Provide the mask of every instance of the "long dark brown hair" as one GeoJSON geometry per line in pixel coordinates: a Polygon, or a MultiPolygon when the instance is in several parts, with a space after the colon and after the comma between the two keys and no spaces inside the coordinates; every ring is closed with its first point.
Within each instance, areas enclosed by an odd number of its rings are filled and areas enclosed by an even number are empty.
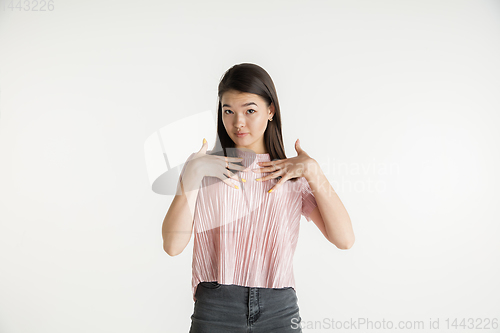
{"type": "MultiPolygon", "coordinates": [[[[249,63],[242,63],[233,66],[226,71],[221,79],[218,87],[217,116],[217,137],[211,154],[232,157],[237,157],[235,144],[228,134],[224,126],[222,118],[222,105],[221,100],[224,93],[231,90],[258,95],[264,99],[268,108],[273,103],[275,112],[273,116],[273,121],[269,121],[266,129],[264,133],[264,143],[271,160],[282,159],[287,159],[284,148],[282,134],[281,113],[275,86],[269,74],[261,67],[255,64],[249,63]]],[[[290,179],[295,182],[298,178],[290,179]]]]}

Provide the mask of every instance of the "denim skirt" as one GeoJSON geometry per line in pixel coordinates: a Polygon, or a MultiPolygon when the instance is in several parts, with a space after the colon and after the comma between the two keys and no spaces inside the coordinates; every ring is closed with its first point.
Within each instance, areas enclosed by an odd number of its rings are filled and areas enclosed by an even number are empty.
{"type": "Polygon", "coordinates": [[[195,294],[194,310],[191,319],[190,333],[272,333],[301,332],[301,318],[299,314],[298,299],[295,291],[292,287],[274,288],[248,287],[230,284],[220,284],[216,282],[199,282],[195,294]]]}

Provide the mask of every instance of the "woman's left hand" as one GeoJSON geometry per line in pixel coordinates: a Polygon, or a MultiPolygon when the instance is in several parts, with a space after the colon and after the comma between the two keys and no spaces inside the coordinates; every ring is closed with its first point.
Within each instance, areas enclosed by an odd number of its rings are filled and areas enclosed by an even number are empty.
{"type": "Polygon", "coordinates": [[[263,177],[257,180],[259,181],[264,181],[278,177],[282,178],[267,192],[269,193],[277,189],[288,180],[293,178],[305,176],[308,166],[315,161],[301,148],[299,139],[297,139],[295,146],[298,156],[291,158],[257,163],[263,168],[257,169],[252,169],[253,172],[264,173],[272,172],[272,174],[263,177]]]}

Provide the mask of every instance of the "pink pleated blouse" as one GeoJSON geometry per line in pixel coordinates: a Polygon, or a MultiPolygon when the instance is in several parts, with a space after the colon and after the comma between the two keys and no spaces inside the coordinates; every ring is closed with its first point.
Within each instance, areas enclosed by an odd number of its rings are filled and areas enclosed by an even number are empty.
{"type": "MultiPolygon", "coordinates": [[[[299,235],[299,226],[301,215],[311,222],[310,215],[317,205],[314,195],[306,179],[301,176],[297,182],[287,181],[277,189],[268,194],[268,190],[278,182],[277,178],[261,182],[254,180],[270,173],[249,172],[239,172],[240,177],[246,179],[246,183],[229,180],[238,185],[239,189],[232,188],[216,177],[204,177],[200,186],[196,202],[194,217],[194,242],[192,268],[192,292],[194,302],[198,283],[204,281],[216,281],[222,284],[231,284],[250,287],[261,287],[272,288],[295,287],[293,267],[293,258],[299,235]]],[[[248,150],[236,149],[238,156],[243,157],[242,163],[245,167],[260,168],[258,162],[270,161],[270,154],[256,154],[248,150]]],[[[194,153],[189,156],[181,172],[181,177],[189,160],[193,157],[194,153]]]]}

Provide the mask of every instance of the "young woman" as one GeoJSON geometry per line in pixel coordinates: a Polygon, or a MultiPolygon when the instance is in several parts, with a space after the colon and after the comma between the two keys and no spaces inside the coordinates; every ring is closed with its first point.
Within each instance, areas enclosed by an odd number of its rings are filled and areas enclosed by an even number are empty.
{"type": "Polygon", "coordinates": [[[191,154],[182,169],[177,193],[165,217],[162,230],[165,251],[172,256],[180,254],[188,243],[194,228],[194,242],[192,272],[192,289],[194,304],[190,333],[207,332],[225,333],[248,332],[301,332],[301,320],[298,307],[292,263],[299,233],[300,215],[314,222],[327,239],[341,249],[349,249],[354,241],[354,234],[347,212],[315,160],[302,149],[298,140],[295,145],[297,157],[287,158],[284,151],[281,127],[281,114],[275,87],[268,73],[256,64],[243,63],[232,67],[225,73],[218,87],[218,118],[216,146],[207,154],[208,144],[205,139],[201,150],[191,154]]]}

